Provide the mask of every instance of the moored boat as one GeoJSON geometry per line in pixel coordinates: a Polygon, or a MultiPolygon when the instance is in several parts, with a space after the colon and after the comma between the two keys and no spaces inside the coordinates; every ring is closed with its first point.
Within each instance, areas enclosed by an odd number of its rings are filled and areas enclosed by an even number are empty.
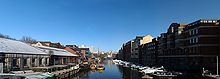
{"type": "Polygon", "coordinates": [[[96,65],[95,64],[91,64],[90,67],[90,69],[95,70],[96,69],[96,65]]]}
{"type": "Polygon", "coordinates": [[[95,67],[97,68],[95,69],[100,70],[104,70],[105,69],[104,65],[101,65],[101,64],[95,67]]]}

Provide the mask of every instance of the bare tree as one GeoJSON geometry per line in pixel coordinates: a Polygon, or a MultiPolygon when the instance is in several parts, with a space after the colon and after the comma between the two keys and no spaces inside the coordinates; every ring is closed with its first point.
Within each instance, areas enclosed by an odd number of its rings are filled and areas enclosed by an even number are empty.
{"type": "Polygon", "coordinates": [[[31,37],[27,36],[23,36],[21,39],[21,41],[27,43],[32,43],[37,41],[31,37]]]}
{"type": "Polygon", "coordinates": [[[0,38],[4,38],[9,39],[16,40],[16,39],[9,37],[11,36],[5,35],[0,33],[0,38]]]}

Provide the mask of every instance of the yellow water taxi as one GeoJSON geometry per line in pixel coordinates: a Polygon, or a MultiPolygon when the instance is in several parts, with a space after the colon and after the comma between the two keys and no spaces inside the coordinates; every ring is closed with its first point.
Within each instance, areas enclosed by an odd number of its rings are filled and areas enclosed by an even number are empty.
{"type": "Polygon", "coordinates": [[[104,70],[106,68],[102,65],[100,65],[95,68],[98,70],[104,70]]]}
{"type": "Polygon", "coordinates": [[[105,70],[96,70],[101,73],[105,70]]]}

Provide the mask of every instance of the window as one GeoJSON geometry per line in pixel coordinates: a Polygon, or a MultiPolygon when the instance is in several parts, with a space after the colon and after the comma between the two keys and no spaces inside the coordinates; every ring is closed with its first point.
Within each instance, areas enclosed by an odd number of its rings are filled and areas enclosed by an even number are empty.
{"type": "Polygon", "coordinates": [[[196,34],[198,34],[198,28],[196,28],[195,32],[196,30],[196,34]]]}
{"type": "Polygon", "coordinates": [[[32,59],[32,63],[35,63],[35,59],[33,57],[32,59]]]}
{"type": "Polygon", "coordinates": [[[193,36],[195,34],[194,31],[194,30],[191,31],[192,33],[193,36]]]}
{"type": "Polygon", "coordinates": [[[193,35],[191,33],[191,29],[189,32],[189,35],[193,35]]]}
{"type": "Polygon", "coordinates": [[[35,58],[32,58],[32,66],[35,66],[35,58]]]}
{"type": "Polygon", "coordinates": [[[12,64],[13,67],[17,67],[17,59],[13,59],[12,62],[13,66],[12,64]]]}
{"type": "Polygon", "coordinates": [[[171,33],[174,33],[174,27],[171,27],[171,33]]]}
{"type": "Polygon", "coordinates": [[[196,43],[198,43],[198,36],[196,39],[196,43]]]}
{"type": "Polygon", "coordinates": [[[63,58],[63,64],[65,64],[69,61],[68,60],[67,58],[63,58]]]}
{"type": "Polygon", "coordinates": [[[197,29],[194,29],[194,34],[197,34],[197,29]]]}
{"type": "Polygon", "coordinates": [[[190,40],[190,45],[192,42],[190,38],[190,40]]]}
{"type": "Polygon", "coordinates": [[[23,65],[23,66],[27,66],[27,58],[24,58],[23,65]]]}
{"type": "Polygon", "coordinates": [[[40,58],[39,61],[39,65],[42,65],[42,58],[40,58]]]}
{"type": "Polygon", "coordinates": [[[195,43],[195,38],[193,38],[193,43],[195,43]]]}

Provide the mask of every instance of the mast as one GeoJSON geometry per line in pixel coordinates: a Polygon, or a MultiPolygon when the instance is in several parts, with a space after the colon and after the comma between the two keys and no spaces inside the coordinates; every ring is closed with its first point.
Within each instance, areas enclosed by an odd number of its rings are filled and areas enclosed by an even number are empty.
{"type": "Polygon", "coordinates": [[[217,59],[217,75],[219,75],[218,72],[218,55],[216,59],[217,59]]]}

